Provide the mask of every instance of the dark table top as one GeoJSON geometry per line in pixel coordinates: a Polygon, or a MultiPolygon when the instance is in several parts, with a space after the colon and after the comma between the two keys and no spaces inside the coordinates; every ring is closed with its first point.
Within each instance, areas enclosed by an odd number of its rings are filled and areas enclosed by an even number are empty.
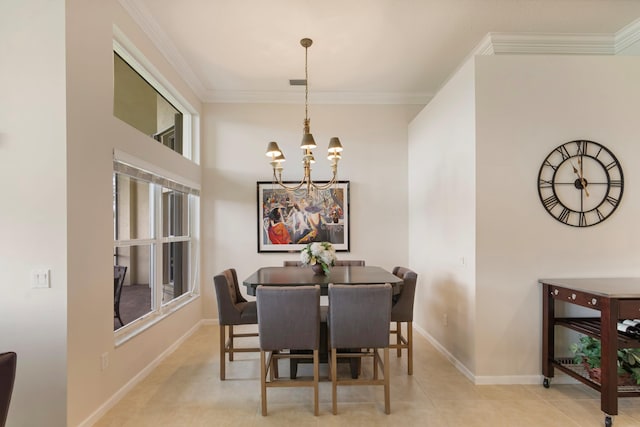
{"type": "Polygon", "coordinates": [[[316,275],[310,267],[293,267],[263,267],[259,269],[243,281],[249,295],[255,295],[256,289],[258,285],[271,286],[287,286],[320,285],[322,294],[327,295],[329,283],[340,284],[351,284],[355,285],[389,283],[393,286],[394,294],[400,292],[403,280],[390,272],[380,267],[374,266],[332,266],[328,276],[316,275]]]}
{"type": "Polygon", "coordinates": [[[570,289],[582,291],[611,298],[628,299],[640,299],[640,278],[553,278],[551,279],[539,279],[539,283],[543,284],[556,286],[570,289]]]}

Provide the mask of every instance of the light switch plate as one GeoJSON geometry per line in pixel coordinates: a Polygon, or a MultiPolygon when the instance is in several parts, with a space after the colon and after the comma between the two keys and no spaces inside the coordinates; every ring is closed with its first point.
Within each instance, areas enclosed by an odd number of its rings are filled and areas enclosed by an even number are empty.
{"type": "Polygon", "coordinates": [[[50,269],[34,269],[31,273],[31,282],[32,288],[50,288],[50,269]]]}

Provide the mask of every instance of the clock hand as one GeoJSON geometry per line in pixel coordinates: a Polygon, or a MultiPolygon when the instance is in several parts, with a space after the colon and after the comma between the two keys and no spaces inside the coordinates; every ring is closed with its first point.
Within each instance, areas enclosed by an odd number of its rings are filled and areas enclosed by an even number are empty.
{"type": "Polygon", "coordinates": [[[579,174],[582,185],[586,196],[589,197],[589,194],[587,189],[586,188],[586,180],[584,179],[583,168],[582,155],[579,159],[578,157],[578,161],[580,168],[580,174],[579,174]]]}
{"type": "MultiPolygon", "coordinates": [[[[586,196],[589,197],[589,193],[587,189],[586,188],[586,182],[582,176],[581,173],[579,173],[577,169],[569,159],[569,161],[573,169],[573,171],[579,179],[586,196]]],[[[578,160],[580,164],[582,170],[582,163],[578,160]]]]}

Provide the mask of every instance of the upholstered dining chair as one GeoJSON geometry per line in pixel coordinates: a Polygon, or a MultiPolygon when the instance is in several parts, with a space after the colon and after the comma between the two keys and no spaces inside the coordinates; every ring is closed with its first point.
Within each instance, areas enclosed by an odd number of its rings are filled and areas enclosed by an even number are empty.
{"type": "Polygon", "coordinates": [[[328,326],[329,344],[331,354],[329,366],[332,384],[332,404],[333,414],[337,414],[337,386],[342,385],[384,385],[385,414],[390,414],[390,382],[389,355],[391,304],[392,289],[390,284],[370,285],[339,285],[329,284],[328,294],[329,298],[328,326]],[[372,378],[366,377],[344,379],[338,378],[337,371],[339,357],[373,358],[373,364],[372,378]],[[383,373],[383,378],[379,379],[379,367],[383,373]],[[349,349],[348,352],[341,352],[340,349],[349,349]],[[382,359],[379,350],[383,352],[382,359]],[[354,349],[361,350],[355,353],[354,349]]]}
{"type": "Polygon", "coordinates": [[[292,266],[303,266],[303,263],[300,261],[287,260],[283,261],[283,267],[292,266]]]}
{"type": "Polygon", "coordinates": [[[395,323],[395,328],[390,331],[391,335],[395,335],[395,343],[390,344],[390,348],[396,349],[397,357],[401,357],[402,349],[407,349],[407,369],[408,375],[412,375],[413,371],[413,329],[412,325],[413,319],[413,312],[417,275],[414,271],[404,267],[397,266],[392,269],[393,274],[403,279],[403,283],[401,292],[398,296],[394,298],[391,310],[391,322],[395,323]],[[406,324],[406,336],[403,335],[402,327],[403,323],[406,324]]]}
{"type": "Polygon", "coordinates": [[[256,294],[260,348],[261,380],[261,396],[262,416],[267,415],[267,387],[312,387],[314,395],[314,415],[318,415],[319,409],[318,391],[319,371],[320,297],[320,286],[277,287],[267,286],[258,286],[256,294]],[[278,378],[276,367],[279,359],[284,358],[292,359],[301,358],[308,358],[308,355],[291,353],[291,349],[300,350],[311,350],[313,354],[313,380],[278,378]],[[269,374],[270,380],[266,381],[269,374]]]}
{"type": "Polygon", "coordinates": [[[114,265],[114,317],[119,321],[121,326],[125,326],[123,322],[120,315],[120,303],[122,291],[127,270],[127,266],[114,265]]]}
{"type": "Polygon", "coordinates": [[[12,394],[15,378],[17,362],[17,356],[15,352],[7,352],[3,353],[0,353],[0,427],[4,427],[5,426],[12,394]]]}
{"type": "Polygon", "coordinates": [[[238,333],[234,332],[234,325],[246,325],[257,324],[257,309],[255,301],[247,301],[242,295],[239,289],[236,270],[232,268],[223,271],[221,274],[214,276],[214,284],[218,307],[218,314],[220,329],[219,336],[220,350],[220,379],[224,381],[226,376],[225,367],[225,358],[227,353],[230,362],[234,360],[234,353],[239,352],[258,352],[260,348],[254,347],[248,347],[236,348],[234,340],[236,338],[256,337],[259,334],[254,332],[246,333],[238,333]],[[228,330],[228,341],[227,338],[227,328],[228,330]]]}

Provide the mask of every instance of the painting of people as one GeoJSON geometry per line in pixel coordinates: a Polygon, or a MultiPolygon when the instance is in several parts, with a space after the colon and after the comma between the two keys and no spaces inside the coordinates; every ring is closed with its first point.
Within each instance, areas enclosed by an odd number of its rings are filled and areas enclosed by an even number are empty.
{"type": "MultiPolygon", "coordinates": [[[[258,252],[291,252],[300,251],[307,243],[326,241],[332,243],[337,251],[349,251],[349,181],[340,181],[320,191],[312,186],[309,190],[306,185],[294,190],[286,190],[277,183],[267,182],[258,182],[257,188],[258,208],[258,252]]],[[[287,182],[286,185],[292,187],[297,184],[287,182]]],[[[325,182],[318,185],[327,185],[325,182]]]]}

